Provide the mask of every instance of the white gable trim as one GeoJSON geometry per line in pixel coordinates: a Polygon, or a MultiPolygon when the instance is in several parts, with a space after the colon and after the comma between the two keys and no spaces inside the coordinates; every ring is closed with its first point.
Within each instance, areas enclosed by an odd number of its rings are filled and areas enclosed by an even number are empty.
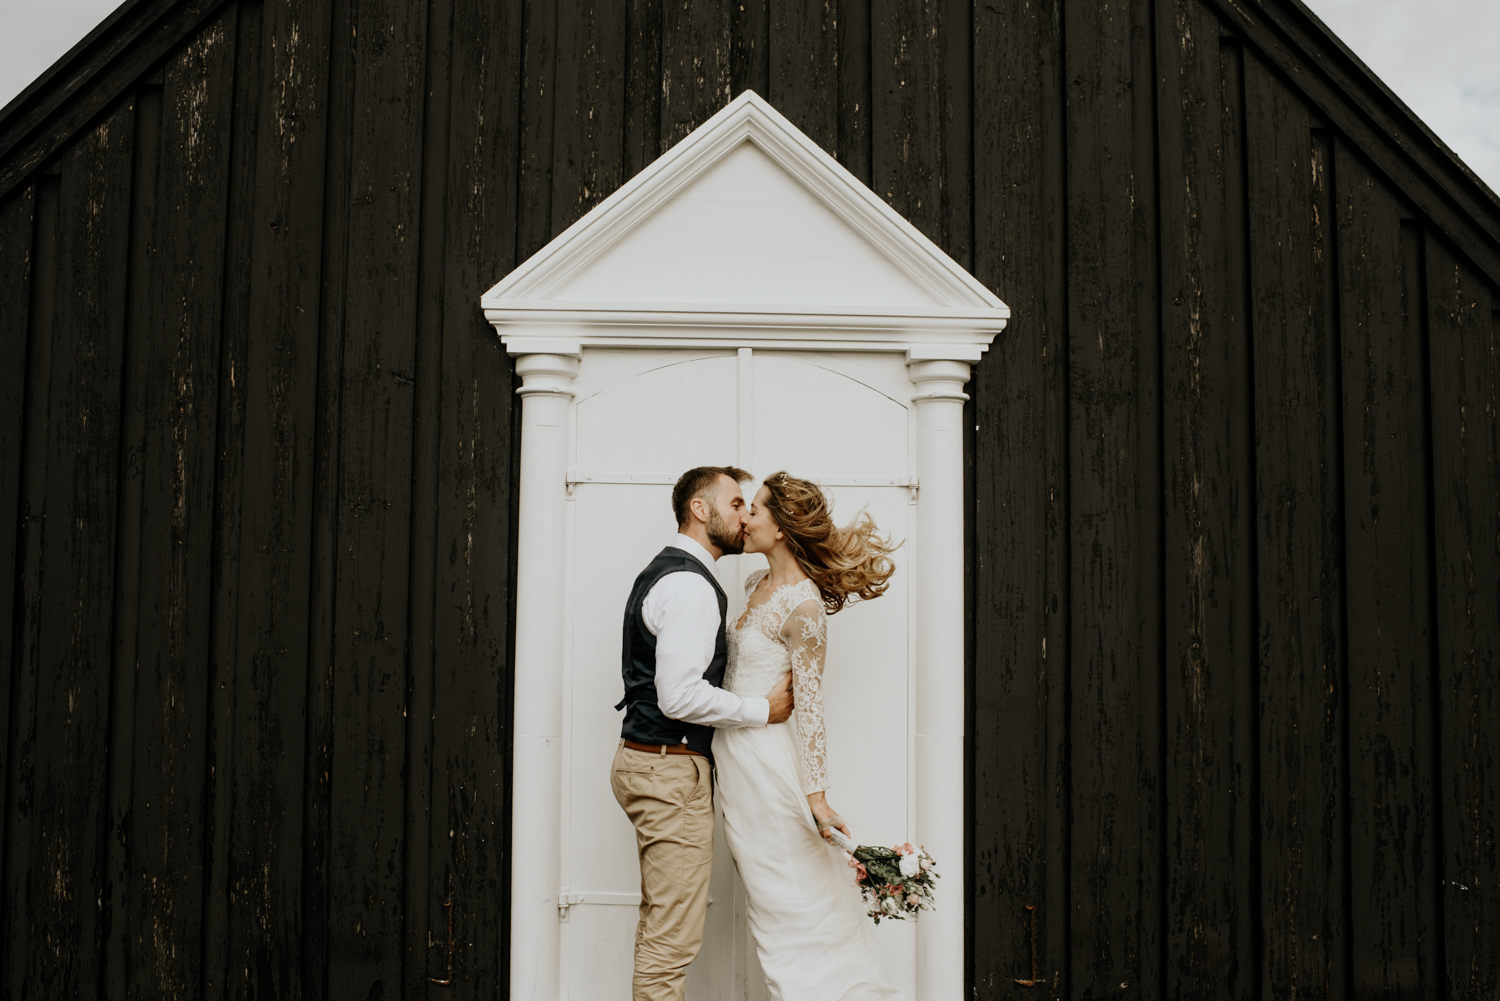
{"type": "Polygon", "coordinates": [[[583,343],[646,346],[667,341],[684,346],[776,342],[816,339],[848,349],[901,350],[913,343],[961,344],[985,349],[1010,315],[1006,305],[755,93],[746,91],[482,296],[485,314],[504,339],[560,338],[583,343]],[[763,302],[711,304],[571,302],[548,299],[547,295],[592,263],[697,178],[747,141],[756,146],[940,304],[929,308],[811,308],[804,304],[777,304],[773,288],[763,302]]]}

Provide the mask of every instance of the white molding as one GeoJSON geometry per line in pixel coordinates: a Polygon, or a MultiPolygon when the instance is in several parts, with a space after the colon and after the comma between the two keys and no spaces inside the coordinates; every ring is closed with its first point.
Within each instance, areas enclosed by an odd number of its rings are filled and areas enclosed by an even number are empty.
{"type": "MultiPolygon", "coordinates": [[[[674,337],[665,333],[657,326],[654,333],[637,336],[585,336],[580,340],[575,330],[573,343],[581,343],[582,347],[671,350],[698,349],[713,351],[733,351],[746,346],[756,351],[880,352],[905,354],[921,331],[895,332],[887,338],[862,337],[855,335],[841,337],[839,331],[809,327],[781,331],[774,337],[763,338],[732,330],[695,329],[690,333],[674,337]]],[[[524,342],[532,347],[517,348],[508,337],[501,338],[510,355],[519,356],[534,352],[552,354],[556,352],[533,346],[541,339],[530,335],[524,342]]],[[[954,339],[950,331],[935,335],[946,347],[954,339]]]]}
{"type": "Polygon", "coordinates": [[[913,371],[917,370],[916,363],[928,361],[944,361],[976,363],[980,360],[984,349],[971,344],[954,344],[921,343],[910,345],[906,351],[907,364],[913,367],[913,371]]]}
{"type": "Polygon", "coordinates": [[[568,340],[567,338],[547,337],[539,339],[528,339],[523,336],[509,336],[503,340],[507,345],[509,354],[513,356],[532,354],[546,354],[576,358],[581,357],[581,344],[575,340],[568,340]]]}
{"type": "Polygon", "coordinates": [[[691,311],[590,311],[485,310],[511,356],[534,352],[571,353],[584,347],[735,348],[747,346],[762,350],[813,350],[906,352],[915,347],[967,348],[975,362],[1006,323],[993,315],[976,317],[954,313],[900,314],[777,313],[730,310],[709,314],[696,305],[691,311]],[[546,345],[555,340],[563,346],[555,350],[546,345]]]}
{"type": "Polygon", "coordinates": [[[484,294],[480,305],[512,354],[549,350],[536,342],[560,340],[576,350],[584,346],[658,347],[669,346],[902,351],[915,344],[962,344],[982,353],[1010,317],[1006,305],[754,92],[746,91],[484,294]],[[716,164],[747,141],[761,151],[931,297],[935,305],[919,307],[811,307],[804,303],[778,303],[775,289],[767,289],[763,302],[723,304],[559,301],[547,296],[594,262],[716,164]]]}

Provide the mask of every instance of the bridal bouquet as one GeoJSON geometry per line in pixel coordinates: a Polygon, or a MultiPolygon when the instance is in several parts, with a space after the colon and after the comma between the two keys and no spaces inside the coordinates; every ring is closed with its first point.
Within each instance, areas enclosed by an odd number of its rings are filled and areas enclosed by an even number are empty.
{"type": "Polygon", "coordinates": [[[869,915],[877,925],[882,920],[904,920],[908,915],[933,906],[933,885],[939,877],[934,861],[924,848],[918,850],[908,843],[888,849],[874,846],[856,846],[835,829],[835,840],[850,856],[848,865],[855,870],[856,882],[866,903],[870,905],[869,915]]]}

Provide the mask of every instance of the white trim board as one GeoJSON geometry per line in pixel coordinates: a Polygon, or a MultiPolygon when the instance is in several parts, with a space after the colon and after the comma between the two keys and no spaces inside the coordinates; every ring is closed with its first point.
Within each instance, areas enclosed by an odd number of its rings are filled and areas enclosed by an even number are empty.
{"type": "MultiPolygon", "coordinates": [[[[583,346],[728,346],[795,348],[814,338],[825,348],[900,351],[917,344],[986,349],[1009,317],[1008,307],[754,92],[746,91],[483,295],[486,316],[516,354],[513,341],[559,340],[583,346]],[[714,229],[721,211],[729,221],[722,236],[714,229]],[[727,288],[739,297],[732,301],[714,297],[727,288]]],[[[528,343],[523,351],[546,350],[528,343]]]]}

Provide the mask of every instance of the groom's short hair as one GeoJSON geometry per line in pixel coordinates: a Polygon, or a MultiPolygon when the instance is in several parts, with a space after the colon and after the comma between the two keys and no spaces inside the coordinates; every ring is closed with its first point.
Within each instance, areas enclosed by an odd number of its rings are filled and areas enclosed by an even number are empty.
{"type": "Polygon", "coordinates": [[[717,493],[719,476],[726,476],[738,483],[748,481],[752,478],[750,472],[731,466],[700,466],[687,471],[677,480],[672,493],[672,504],[679,528],[687,524],[689,517],[689,506],[692,499],[717,493]]]}

